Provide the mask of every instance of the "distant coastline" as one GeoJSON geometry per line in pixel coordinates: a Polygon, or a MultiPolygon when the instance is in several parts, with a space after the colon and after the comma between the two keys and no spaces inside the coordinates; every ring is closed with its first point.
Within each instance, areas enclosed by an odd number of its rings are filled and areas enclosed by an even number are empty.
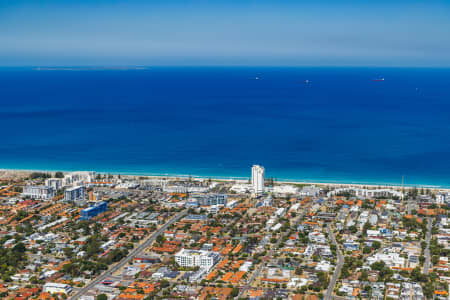
{"type": "Polygon", "coordinates": [[[96,66],[88,67],[81,67],[75,66],[77,67],[33,67],[32,70],[37,71],[104,71],[125,70],[147,70],[148,68],[149,67],[139,66],[134,66],[126,67],[128,66],[118,67],[94,67],[96,66]]]}
{"type": "MultiPolygon", "coordinates": [[[[49,173],[52,172],[76,172],[78,171],[83,172],[92,171],[101,174],[105,174],[140,177],[157,178],[167,178],[171,179],[180,178],[209,179],[221,181],[233,181],[242,183],[246,183],[250,177],[215,176],[188,174],[153,173],[141,172],[99,171],[93,170],[62,170],[58,169],[54,170],[46,169],[0,169],[0,175],[6,172],[11,174],[16,173],[29,174],[35,172],[49,173]]],[[[335,187],[339,186],[346,187],[350,186],[357,187],[382,188],[391,188],[398,189],[402,187],[401,184],[395,184],[371,182],[357,182],[359,181],[352,182],[335,180],[327,181],[314,180],[296,179],[291,179],[275,178],[276,182],[284,184],[305,185],[331,186],[335,187]]],[[[434,185],[424,185],[408,184],[404,183],[404,189],[415,188],[422,188],[436,190],[450,190],[450,187],[434,185]]]]}

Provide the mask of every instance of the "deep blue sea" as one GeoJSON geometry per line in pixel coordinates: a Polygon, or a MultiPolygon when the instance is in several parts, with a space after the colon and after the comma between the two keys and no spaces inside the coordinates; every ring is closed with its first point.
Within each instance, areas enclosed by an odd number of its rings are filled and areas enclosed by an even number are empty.
{"type": "Polygon", "coordinates": [[[0,68],[0,168],[64,170],[88,170],[142,174],[177,174],[224,177],[250,177],[251,164],[257,163],[266,167],[266,176],[307,181],[400,184],[403,174],[407,185],[450,186],[450,69],[310,68],[285,68],[151,67],[144,70],[37,70],[30,68],[0,68]],[[375,82],[371,80],[382,77],[386,80],[375,82]]]}

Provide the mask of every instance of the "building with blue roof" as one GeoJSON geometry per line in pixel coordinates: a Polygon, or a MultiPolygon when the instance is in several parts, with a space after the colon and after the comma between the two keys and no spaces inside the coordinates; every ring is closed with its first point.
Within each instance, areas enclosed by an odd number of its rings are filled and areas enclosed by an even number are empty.
{"type": "Polygon", "coordinates": [[[80,216],[80,220],[88,220],[106,211],[107,211],[107,203],[103,201],[103,202],[98,203],[88,208],[82,210],[80,216]]]}

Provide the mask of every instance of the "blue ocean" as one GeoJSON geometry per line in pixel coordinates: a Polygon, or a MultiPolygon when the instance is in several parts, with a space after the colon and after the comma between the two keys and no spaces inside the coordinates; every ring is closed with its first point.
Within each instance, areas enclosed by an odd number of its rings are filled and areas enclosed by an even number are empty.
{"type": "Polygon", "coordinates": [[[151,67],[143,69],[106,69],[72,68],[64,69],[0,68],[0,169],[87,170],[136,174],[179,174],[218,177],[250,177],[251,164],[257,163],[266,167],[266,176],[281,180],[389,184],[400,184],[403,176],[407,185],[450,186],[450,69],[368,68],[170,67],[151,67]]]}

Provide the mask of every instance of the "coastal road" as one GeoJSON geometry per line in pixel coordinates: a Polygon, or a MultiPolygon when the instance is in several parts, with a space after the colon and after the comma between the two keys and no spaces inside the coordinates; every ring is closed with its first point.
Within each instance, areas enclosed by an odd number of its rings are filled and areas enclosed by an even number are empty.
{"type": "Polygon", "coordinates": [[[428,275],[429,271],[430,263],[431,259],[429,247],[430,245],[432,229],[432,220],[431,218],[427,218],[427,226],[426,241],[425,258],[423,274],[428,275]]]}
{"type": "Polygon", "coordinates": [[[337,259],[337,263],[336,267],[332,276],[327,290],[325,296],[325,300],[329,300],[334,299],[333,294],[334,288],[336,284],[337,280],[339,276],[344,263],[344,258],[340,251],[339,247],[336,241],[334,233],[331,229],[330,224],[329,223],[327,227],[329,237],[331,238],[331,242],[336,246],[337,259]]]}
{"type": "Polygon", "coordinates": [[[155,232],[136,248],[132,250],[129,254],[118,263],[114,265],[92,281],[86,286],[81,289],[68,299],[70,300],[74,300],[78,299],[85,294],[96,285],[105,280],[109,276],[127,264],[127,263],[144,250],[161,234],[171,225],[183,217],[187,212],[187,210],[183,210],[176,215],[155,232]]]}
{"type": "MultiPolygon", "coordinates": [[[[245,285],[240,291],[237,297],[236,298],[238,299],[243,297],[251,285],[255,278],[257,278],[264,267],[265,266],[265,262],[263,261],[252,275],[245,285]]],[[[280,236],[276,243],[271,249],[268,254],[267,257],[273,257],[274,252],[278,247],[282,240],[287,234],[287,232],[286,232],[281,235],[280,236]]],[[[297,225],[298,221],[302,219],[305,215],[307,211],[307,210],[310,206],[310,203],[307,207],[305,207],[301,214],[297,216],[294,220],[294,224],[297,225]]]]}

